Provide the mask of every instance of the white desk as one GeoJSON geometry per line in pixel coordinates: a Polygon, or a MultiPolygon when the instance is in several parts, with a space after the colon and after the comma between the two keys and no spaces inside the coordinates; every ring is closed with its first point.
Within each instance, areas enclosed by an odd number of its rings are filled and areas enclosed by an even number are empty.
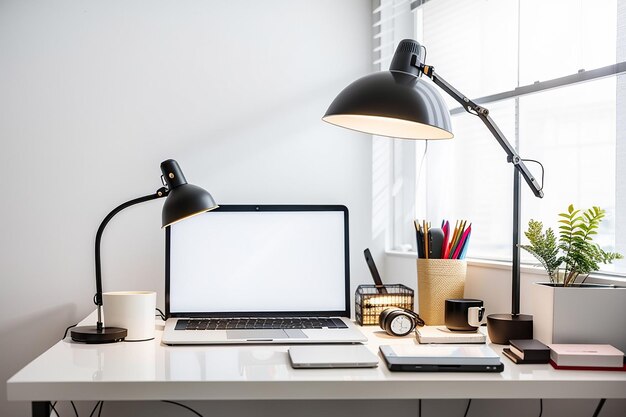
{"type": "MultiPolygon", "coordinates": [[[[72,343],[69,337],[56,344],[17,373],[7,382],[8,400],[33,402],[33,416],[49,413],[47,401],[64,400],[162,400],[345,399],[409,399],[484,398],[626,398],[626,372],[556,371],[549,365],[516,365],[503,357],[505,368],[502,373],[409,373],[388,371],[382,358],[378,368],[364,369],[295,370],[290,367],[286,346],[165,346],[160,343],[161,333],[158,329],[155,340],[146,342],[126,342],[107,345],[88,345],[72,343]]],[[[369,339],[367,346],[376,353],[380,344],[416,344],[415,337],[392,338],[373,325],[362,329],[369,339]]],[[[89,325],[96,321],[93,314],[80,324],[89,325]]],[[[498,352],[502,347],[491,345],[498,352]]]]}

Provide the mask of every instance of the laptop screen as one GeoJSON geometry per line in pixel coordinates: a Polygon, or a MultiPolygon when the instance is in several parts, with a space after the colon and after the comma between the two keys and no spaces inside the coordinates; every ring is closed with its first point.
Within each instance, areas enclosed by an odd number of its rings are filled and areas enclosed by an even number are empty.
{"type": "Polygon", "coordinates": [[[166,229],[166,314],[177,317],[186,316],[273,315],[287,315],[293,313],[305,315],[349,315],[348,299],[349,277],[347,209],[343,206],[222,206],[217,209],[174,224],[166,229]]]}

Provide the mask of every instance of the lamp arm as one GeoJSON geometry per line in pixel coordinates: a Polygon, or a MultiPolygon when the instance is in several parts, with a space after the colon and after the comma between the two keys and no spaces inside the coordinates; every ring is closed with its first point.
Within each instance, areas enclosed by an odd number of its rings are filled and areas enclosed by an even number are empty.
{"type": "Polygon", "coordinates": [[[540,186],[513,146],[508,141],[500,129],[489,115],[489,110],[473,102],[457,90],[441,77],[436,74],[432,66],[422,65],[421,70],[427,76],[438,86],[454,99],[469,113],[478,116],[483,122],[507,154],[507,161],[513,164],[516,169],[522,176],[536,197],[543,198],[542,186],[540,186]]]}
{"type": "Polygon", "coordinates": [[[96,234],[95,245],[95,258],[96,280],[96,293],[94,296],[94,302],[98,307],[98,318],[97,325],[98,331],[102,329],[101,309],[102,303],[102,291],[101,268],[101,261],[100,250],[102,234],[106,226],[115,215],[124,209],[137,204],[160,198],[165,197],[170,193],[167,187],[160,187],[155,193],[128,201],[120,205],[114,209],[104,218],[99,227],[96,234]]]}
{"type": "Polygon", "coordinates": [[[542,198],[544,192],[528,169],[519,155],[489,115],[489,111],[469,99],[436,74],[433,67],[422,64],[418,68],[438,86],[459,103],[469,113],[478,116],[483,122],[507,154],[507,160],[514,165],[515,169],[513,177],[513,236],[512,245],[513,249],[512,256],[512,304],[511,313],[513,318],[521,318],[520,311],[521,262],[519,245],[521,236],[521,193],[520,174],[524,179],[537,198],[542,198]]]}

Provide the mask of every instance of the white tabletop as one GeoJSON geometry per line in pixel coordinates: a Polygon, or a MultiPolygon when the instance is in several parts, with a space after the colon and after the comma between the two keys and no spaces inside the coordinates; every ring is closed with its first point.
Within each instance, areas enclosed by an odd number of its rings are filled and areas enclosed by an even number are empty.
{"type": "MultiPolygon", "coordinates": [[[[162,324],[157,329],[155,340],[144,342],[124,342],[106,345],[89,345],[73,343],[69,337],[56,344],[17,373],[7,383],[8,399],[19,401],[84,400],[140,400],[321,399],[512,398],[626,398],[626,372],[582,371],[555,370],[549,365],[516,365],[503,357],[505,368],[502,373],[434,373],[390,372],[381,358],[377,369],[291,369],[286,345],[226,346],[168,346],[160,344],[162,324]]],[[[368,338],[367,347],[376,353],[380,344],[416,344],[415,337],[394,338],[387,335],[376,326],[366,326],[361,329],[368,338]]],[[[80,324],[90,325],[96,319],[92,315],[80,324]]],[[[502,346],[491,345],[497,352],[501,352],[502,346]]]]}

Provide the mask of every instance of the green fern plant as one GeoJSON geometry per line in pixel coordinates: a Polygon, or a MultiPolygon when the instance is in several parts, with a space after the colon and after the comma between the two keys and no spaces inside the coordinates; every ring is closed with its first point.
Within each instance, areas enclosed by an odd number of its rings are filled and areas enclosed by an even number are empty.
{"type": "Polygon", "coordinates": [[[559,238],[557,243],[556,235],[550,227],[543,232],[543,223],[531,219],[525,234],[531,245],[520,245],[520,247],[530,253],[539,261],[546,271],[552,283],[558,283],[568,286],[574,284],[581,275],[588,276],[591,272],[598,271],[600,263],[608,264],[617,259],[624,258],[621,254],[614,252],[606,252],[598,245],[593,242],[593,236],[597,234],[597,230],[605,215],[605,211],[595,206],[582,212],[570,204],[566,213],[559,213],[559,238]]]}

